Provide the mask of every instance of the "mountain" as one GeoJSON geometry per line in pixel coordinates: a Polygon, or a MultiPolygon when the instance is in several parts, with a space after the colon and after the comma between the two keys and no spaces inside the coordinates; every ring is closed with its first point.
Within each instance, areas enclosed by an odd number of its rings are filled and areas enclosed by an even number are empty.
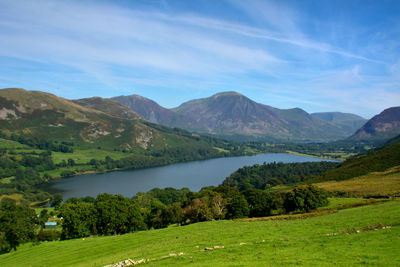
{"type": "Polygon", "coordinates": [[[373,172],[380,172],[385,171],[393,167],[400,166],[400,135],[386,142],[385,144],[364,154],[351,158],[343,162],[336,168],[329,170],[313,180],[317,182],[324,181],[335,180],[339,181],[361,176],[373,172]]]}
{"type": "Polygon", "coordinates": [[[386,140],[394,137],[400,134],[400,107],[393,107],[386,109],[379,114],[375,116],[365,123],[354,135],[349,138],[352,140],[386,140]]]}
{"type": "Polygon", "coordinates": [[[181,126],[185,126],[185,118],[168,109],[164,108],[154,101],[139,95],[132,95],[128,96],[122,96],[114,97],[111,99],[127,107],[149,121],[161,125],[174,127],[181,126]]]}
{"type": "Polygon", "coordinates": [[[269,106],[257,103],[242,95],[236,92],[222,92],[207,98],[192,100],[184,103],[178,107],[173,109],[167,109],[162,107],[155,102],[146,98],[136,95],[116,97],[112,99],[130,108],[134,111],[148,120],[163,125],[171,127],[179,127],[187,130],[205,134],[210,134],[227,138],[254,139],[285,140],[334,140],[348,137],[353,132],[343,131],[343,127],[311,115],[299,108],[287,109],[279,109],[269,106]]]}
{"type": "Polygon", "coordinates": [[[27,139],[33,138],[55,142],[72,142],[81,149],[90,148],[99,148],[111,150],[120,149],[135,151],[157,151],[165,149],[173,149],[189,147],[193,149],[214,150],[213,146],[209,144],[200,137],[195,138],[188,134],[157,126],[142,120],[136,113],[132,112],[123,106],[113,101],[99,98],[84,99],[72,101],[47,93],[14,88],[0,90],[0,129],[2,134],[10,138],[15,136],[27,139]]]}
{"type": "Polygon", "coordinates": [[[341,130],[334,125],[321,119],[312,116],[300,108],[286,109],[280,109],[254,102],[248,98],[236,92],[226,92],[216,94],[210,97],[187,102],[174,109],[175,112],[188,118],[193,123],[187,126],[188,129],[220,135],[247,135],[259,137],[269,137],[278,139],[295,140],[317,140],[338,139],[346,136],[341,130]]]}
{"type": "Polygon", "coordinates": [[[364,125],[367,121],[367,120],[357,115],[349,113],[335,112],[321,112],[319,113],[311,113],[312,116],[317,117],[321,119],[334,124],[339,127],[343,130],[345,134],[349,136],[353,134],[364,125]]]}

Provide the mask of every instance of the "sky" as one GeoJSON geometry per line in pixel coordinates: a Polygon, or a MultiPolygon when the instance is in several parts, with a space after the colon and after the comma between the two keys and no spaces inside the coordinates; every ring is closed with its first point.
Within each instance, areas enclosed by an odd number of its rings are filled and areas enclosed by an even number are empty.
{"type": "Polygon", "coordinates": [[[310,113],[333,111],[350,112],[369,118],[389,107],[400,105],[400,1],[371,0],[281,0],[277,1],[227,0],[210,1],[206,0],[127,0],[99,1],[0,0],[0,88],[16,87],[47,92],[69,99],[85,98],[95,96],[108,97],[137,94],[154,100],[164,107],[171,108],[191,99],[207,97],[222,91],[236,91],[257,102],[279,108],[290,108],[299,107],[310,113]]]}

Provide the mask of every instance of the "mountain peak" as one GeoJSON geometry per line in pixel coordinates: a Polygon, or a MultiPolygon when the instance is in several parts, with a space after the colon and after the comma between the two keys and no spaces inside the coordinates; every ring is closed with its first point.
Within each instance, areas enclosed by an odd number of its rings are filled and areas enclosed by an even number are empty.
{"type": "Polygon", "coordinates": [[[214,94],[212,97],[213,98],[215,98],[223,96],[243,96],[243,95],[235,91],[225,91],[227,92],[222,92],[214,94]]]}

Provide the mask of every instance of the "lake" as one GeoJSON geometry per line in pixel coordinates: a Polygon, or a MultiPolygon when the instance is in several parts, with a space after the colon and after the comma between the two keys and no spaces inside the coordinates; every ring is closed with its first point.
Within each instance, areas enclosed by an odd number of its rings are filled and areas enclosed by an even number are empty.
{"type": "Polygon", "coordinates": [[[65,200],[71,197],[80,197],[91,196],[96,197],[99,193],[121,194],[126,197],[131,197],[140,192],[146,192],[155,187],[162,188],[169,187],[178,188],[187,187],[193,191],[197,191],[206,186],[216,186],[222,183],[224,179],[239,168],[256,164],[260,164],[274,162],[281,162],[288,163],[295,162],[322,161],[322,159],[283,153],[271,153],[252,156],[229,157],[173,164],[165,166],[136,170],[130,170],[110,172],[101,174],[90,174],[54,180],[44,186],[44,189],[50,192],[60,192],[65,200]]]}

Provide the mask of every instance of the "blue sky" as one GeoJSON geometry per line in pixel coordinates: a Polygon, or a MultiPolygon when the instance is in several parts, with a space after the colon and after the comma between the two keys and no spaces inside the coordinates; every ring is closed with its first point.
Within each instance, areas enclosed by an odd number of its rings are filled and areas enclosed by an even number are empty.
{"type": "Polygon", "coordinates": [[[386,108],[400,105],[400,1],[305,0],[299,1],[257,1],[227,0],[211,1],[207,0],[185,1],[151,0],[133,1],[84,1],[0,0],[0,88],[15,87],[45,91],[70,99],[98,96],[109,97],[121,95],[138,94],[152,99],[166,107],[174,107],[193,98],[207,97],[222,91],[237,91],[258,102],[280,108],[300,107],[308,112],[329,111],[351,112],[369,118],[386,108]]]}

